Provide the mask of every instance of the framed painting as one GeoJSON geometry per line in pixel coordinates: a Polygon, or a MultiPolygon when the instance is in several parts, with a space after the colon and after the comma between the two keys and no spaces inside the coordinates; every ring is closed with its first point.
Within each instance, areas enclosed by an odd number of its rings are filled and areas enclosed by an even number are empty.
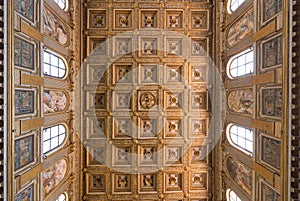
{"type": "Polygon", "coordinates": [[[63,159],[58,160],[55,164],[51,166],[43,172],[42,173],[42,191],[43,199],[41,200],[45,200],[45,198],[55,190],[57,186],[61,184],[64,179],[67,172],[67,169],[68,165],[66,159],[63,158],[63,159]]]}
{"type": "Polygon", "coordinates": [[[15,89],[14,101],[15,111],[15,115],[21,115],[34,114],[35,112],[35,91],[31,90],[21,90],[17,89],[16,91],[15,89]]]}
{"type": "Polygon", "coordinates": [[[23,17],[33,23],[34,23],[35,19],[34,17],[35,13],[35,1],[33,0],[14,0],[14,10],[18,13],[23,17]]]}
{"type": "Polygon", "coordinates": [[[15,194],[14,201],[33,201],[35,200],[34,196],[35,198],[34,193],[34,184],[31,184],[31,185],[27,187],[19,193],[16,196],[15,194]]]}
{"type": "Polygon", "coordinates": [[[262,178],[260,181],[260,196],[259,201],[280,201],[281,199],[281,197],[279,193],[277,192],[267,184],[266,183],[262,181],[262,178]]]}
{"type": "Polygon", "coordinates": [[[266,70],[270,68],[278,67],[282,65],[282,59],[283,55],[282,48],[282,37],[283,36],[279,35],[266,40],[261,42],[261,55],[262,61],[261,70],[266,70]]]}
{"type": "Polygon", "coordinates": [[[67,45],[69,39],[67,29],[64,23],[51,11],[48,8],[44,7],[44,15],[43,13],[44,21],[44,31],[45,35],[49,37],[60,44],[65,46],[66,45],[67,45]]]}
{"type": "Polygon", "coordinates": [[[262,25],[266,23],[275,17],[278,13],[282,11],[283,7],[283,1],[281,0],[261,0],[262,2],[258,5],[261,5],[262,25]]]}
{"type": "Polygon", "coordinates": [[[66,94],[64,91],[60,91],[44,90],[43,97],[43,108],[44,114],[59,112],[60,112],[64,111],[67,107],[68,105],[67,101],[68,101],[66,94]]]}
{"type": "Polygon", "coordinates": [[[260,95],[260,106],[261,104],[260,112],[262,117],[280,118],[281,118],[282,114],[282,88],[280,87],[276,87],[278,88],[261,88],[260,95]]]}
{"type": "Polygon", "coordinates": [[[269,137],[260,133],[260,157],[260,161],[265,164],[269,166],[274,169],[280,170],[281,160],[281,141],[274,138],[269,137]]]}
{"type": "Polygon", "coordinates": [[[253,91],[250,87],[249,89],[245,88],[247,89],[242,89],[234,90],[230,91],[227,96],[227,102],[228,108],[231,112],[236,113],[250,115],[252,115],[254,110],[254,102],[255,104],[254,93],[253,91]]]}
{"type": "Polygon", "coordinates": [[[229,174],[231,179],[246,192],[250,195],[252,194],[252,183],[253,181],[252,170],[248,167],[236,159],[230,156],[230,157],[227,158],[226,163],[227,170],[229,174]]]}
{"type": "Polygon", "coordinates": [[[240,18],[231,25],[227,33],[227,40],[228,46],[232,47],[248,37],[252,34],[253,34],[254,24],[254,9],[252,8],[249,10],[244,14],[243,14],[241,18],[240,18]]]}
{"type": "Polygon", "coordinates": [[[15,140],[14,147],[14,169],[17,170],[30,164],[34,162],[35,145],[34,140],[34,134],[31,134],[31,135],[24,137],[15,140]]]}
{"type": "Polygon", "coordinates": [[[34,43],[28,41],[18,37],[15,37],[14,40],[14,62],[15,66],[21,67],[26,69],[29,70],[35,70],[35,48],[36,48],[34,43]]]}

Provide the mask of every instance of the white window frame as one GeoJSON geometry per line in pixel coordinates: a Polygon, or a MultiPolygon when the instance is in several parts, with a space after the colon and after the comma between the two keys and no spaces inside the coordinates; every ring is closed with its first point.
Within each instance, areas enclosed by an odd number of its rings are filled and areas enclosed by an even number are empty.
{"type": "Polygon", "coordinates": [[[69,4],[68,6],[68,0],[53,0],[62,10],[67,11],[68,9],[69,4]],[[64,6],[62,7],[62,3],[64,6]],[[61,4],[59,3],[60,1],[61,3],[61,4]]]}
{"type": "Polygon", "coordinates": [[[226,194],[226,200],[229,201],[242,201],[240,197],[236,194],[237,193],[230,189],[227,189],[226,194]],[[233,196],[236,197],[232,199],[231,193],[235,193],[234,194],[233,196]]]}
{"type": "Polygon", "coordinates": [[[66,61],[65,58],[54,52],[47,49],[43,51],[43,75],[59,79],[65,79],[68,73],[68,66],[66,61]],[[58,65],[53,64],[53,62],[51,62],[51,57],[53,57],[57,58],[58,62],[57,63],[58,65]],[[50,73],[53,68],[57,69],[58,73],[58,75],[57,76],[50,73]],[[64,72],[63,76],[60,76],[59,72],[60,68],[62,70],[64,70],[64,72]],[[49,67],[49,73],[47,73],[45,72],[47,64],[49,67]],[[48,54],[49,58],[49,59],[47,62],[45,58],[46,57],[45,53],[48,54]],[[63,66],[59,66],[62,65],[63,63],[63,66]]]}
{"type": "Polygon", "coordinates": [[[241,126],[233,124],[229,124],[226,129],[226,136],[229,143],[234,147],[242,152],[246,154],[250,157],[253,157],[254,147],[255,149],[254,145],[255,133],[253,129],[251,129],[241,126]],[[243,147],[243,146],[233,142],[231,135],[231,128],[234,127],[234,126],[251,131],[252,133],[252,141],[243,137],[238,135],[238,133],[237,132],[237,137],[240,138],[244,138],[246,142],[247,141],[252,142],[252,152],[245,147],[243,147]]]}
{"type": "Polygon", "coordinates": [[[67,201],[68,199],[68,197],[66,193],[63,193],[59,195],[59,197],[54,201],[67,201]],[[60,196],[65,196],[63,198],[60,196]]]}
{"type": "Polygon", "coordinates": [[[43,129],[42,132],[42,152],[44,157],[53,153],[60,149],[62,147],[63,147],[66,142],[67,136],[68,136],[68,132],[67,128],[65,124],[57,124],[43,129]],[[51,147],[51,140],[55,139],[53,138],[58,138],[58,145],[54,147],[51,147]],[[45,152],[44,149],[44,145],[46,141],[50,141],[50,149],[45,152]],[[53,127],[58,127],[58,131],[59,133],[55,133],[54,135],[51,135],[51,128],[55,128],[53,127]],[[49,132],[49,139],[48,137],[45,141],[45,135],[44,131],[50,129],[49,132]],[[63,126],[64,130],[64,132],[60,133],[59,126],[63,126]],[[61,136],[64,135],[64,137],[63,141],[59,142],[59,137],[61,136]]]}
{"type": "Polygon", "coordinates": [[[251,47],[233,56],[228,60],[227,65],[227,75],[230,79],[234,79],[239,78],[245,76],[253,75],[255,68],[255,58],[253,47],[251,47]],[[244,69],[245,74],[240,74],[240,76],[237,72],[238,75],[234,76],[232,74],[232,70],[234,69],[244,69]],[[249,54],[253,53],[252,61],[247,61],[247,56],[245,55],[249,54]],[[238,63],[238,59],[244,57],[245,61],[245,63],[240,65],[238,63]],[[252,64],[252,71],[248,72],[247,71],[246,67],[248,64],[252,64]],[[237,65],[236,67],[232,67],[234,61],[236,61],[237,59],[237,65]]]}
{"type": "Polygon", "coordinates": [[[237,10],[245,1],[248,1],[246,0],[229,0],[227,4],[227,11],[230,15],[231,14],[237,10]],[[237,3],[237,7],[234,9],[232,9],[232,2],[236,2],[237,3]]]}

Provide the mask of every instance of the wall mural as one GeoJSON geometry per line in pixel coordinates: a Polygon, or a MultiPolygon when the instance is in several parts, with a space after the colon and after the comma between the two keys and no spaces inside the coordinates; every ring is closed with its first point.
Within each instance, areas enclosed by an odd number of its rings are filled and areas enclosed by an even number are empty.
{"type": "Polygon", "coordinates": [[[229,156],[226,162],[227,166],[227,170],[232,179],[236,182],[238,186],[239,186],[244,190],[250,195],[252,194],[252,170],[237,160],[229,156]]]}
{"type": "Polygon", "coordinates": [[[14,201],[34,201],[34,187],[35,186],[31,185],[25,189],[19,193],[19,194],[15,196],[14,201]]]}
{"type": "Polygon", "coordinates": [[[281,199],[280,200],[280,195],[267,185],[266,184],[262,182],[261,185],[261,199],[259,200],[264,201],[280,201],[281,199]]]}
{"type": "Polygon", "coordinates": [[[14,101],[15,111],[15,115],[32,114],[34,113],[34,91],[22,90],[15,90],[14,101]]]}
{"type": "Polygon", "coordinates": [[[282,64],[282,55],[283,57],[282,48],[282,36],[280,36],[263,43],[262,48],[262,55],[263,61],[262,59],[263,64],[262,65],[262,69],[270,68],[271,67],[275,67],[282,64]]]}
{"type": "Polygon", "coordinates": [[[16,170],[29,164],[33,162],[34,160],[34,135],[30,135],[21,139],[15,140],[14,151],[14,166],[15,170],[16,170]]]}
{"type": "Polygon", "coordinates": [[[63,111],[65,110],[67,103],[67,99],[65,93],[61,91],[57,91],[45,90],[44,93],[43,97],[44,113],[51,113],[63,111]]]}
{"type": "Polygon", "coordinates": [[[63,180],[67,170],[67,161],[64,159],[60,159],[62,160],[57,161],[54,165],[47,169],[42,173],[43,194],[43,198],[46,198],[61,182],[63,180]]]}
{"type": "Polygon", "coordinates": [[[32,22],[34,22],[34,0],[14,0],[14,10],[15,10],[24,17],[32,22]]]}
{"type": "Polygon", "coordinates": [[[15,37],[14,40],[14,64],[18,66],[32,70],[34,70],[34,44],[33,44],[22,39],[17,37],[15,37]]]}
{"type": "Polygon", "coordinates": [[[68,39],[68,37],[65,25],[64,25],[60,19],[51,12],[48,8],[44,7],[44,15],[43,13],[44,21],[44,33],[51,38],[61,44],[64,45],[67,43],[68,39]]]}
{"type": "Polygon", "coordinates": [[[227,99],[229,109],[233,112],[244,114],[253,114],[254,100],[254,94],[252,90],[248,89],[245,89],[241,90],[235,90],[231,91],[228,95],[228,101],[227,99]]]}
{"type": "Polygon", "coordinates": [[[228,42],[229,46],[231,46],[235,45],[239,42],[247,37],[253,33],[254,21],[254,10],[253,8],[248,11],[237,21],[231,26],[228,32],[228,42]]]}
{"type": "Polygon", "coordinates": [[[273,139],[265,136],[262,136],[261,141],[261,160],[278,169],[280,169],[281,150],[281,142],[278,140],[273,139]]]}
{"type": "Polygon", "coordinates": [[[261,94],[261,104],[262,108],[261,109],[262,115],[274,117],[281,117],[282,113],[282,88],[265,88],[267,89],[262,89],[261,94]]]}
{"type": "Polygon", "coordinates": [[[276,14],[282,10],[282,0],[263,0],[263,6],[262,4],[263,14],[263,22],[264,22],[276,15],[276,14]]]}

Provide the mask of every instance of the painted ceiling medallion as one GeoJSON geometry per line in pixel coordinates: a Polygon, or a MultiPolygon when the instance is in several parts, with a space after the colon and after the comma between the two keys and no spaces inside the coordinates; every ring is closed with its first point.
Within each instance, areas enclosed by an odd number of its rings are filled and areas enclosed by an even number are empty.
{"type": "Polygon", "coordinates": [[[184,176],[180,173],[181,174],[174,173],[170,173],[172,174],[166,174],[166,184],[165,182],[166,191],[172,191],[170,192],[178,191],[182,191],[182,176],[184,176]]]}
{"type": "Polygon", "coordinates": [[[94,103],[95,109],[104,109],[105,107],[105,94],[95,94],[94,99],[94,103]]]}
{"type": "Polygon", "coordinates": [[[146,109],[150,109],[151,108],[156,104],[156,100],[155,96],[151,93],[150,92],[146,92],[146,93],[141,94],[140,101],[140,105],[141,103],[142,108],[146,109]]]}
{"type": "Polygon", "coordinates": [[[145,26],[148,27],[152,27],[153,17],[151,16],[145,16],[145,26]]]}
{"type": "Polygon", "coordinates": [[[129,48],[127,43],[125,42],[120,42],[118,47],[119,49],[118,53],[121,54],[127,54],[128,52],[128,48],[129,48]]]}
{"type": "Polygon", "coordinates": [[[168,19],[167,23],[167,27],[171,29],[180,29],[184,26],[182,26],[183,18],[183,12],[181,11],[168,11],[167,14],[167,19],[168,19]]]}
{"type": "Polygon", "coordinates": [[[152,11],[146,10],[142,10],[144,11],[141,11],[141,28],[156,28],[157,26],[157,11],[155,10],[150,10],[152,11]]]}
{"type": "Polygon", "coordinates": [[[170,94],[168,100],[169,101],[168,104],[170,107],[180,107],[180,104],[178,98],[179,100],[179,95],[175,94],[177,95],[173,94],[170,94]]]}
{"type": "Polygon", "coordinates": [[[164,134],[165,138],[175,138],[182,137],[183,122],[181,118],[179,117],[174,117],[172,118],[167,118],[165,124],[165,132],[164,134]]]}
{"type": "Polygon", "coordinates": [[[193,132],[200,132],[202,129],[202,122],[198,121],[194,121],[193,124],[194,122],[193,127],[193,132]]]}
{"type": "Polygon", "coordinates": [[[178,184],[177,181],[177,176],[175,175],[170,175],[169,179],[168,180],[168,184],[171,186],[176,186],[178,184]]]}
{"type": "Polygon", "coordinates": [[[93,27],[100,28],[105,27],[105,13],[102,13],[98,15],[93,15],[93,22],[92,27],[95,28],[93,27]]]}
{"type": "Polygon", "coordinates": [[[201,77],[201,72],[199,70],[195,69],[193,69],[193,77],[197,78],[196,79],[200,77],[201,77]]]}
{"type": "Polygon", "coordinates": [[[202,172],[200,173],[196,173],[191,175],[191,190],[203,190],[207,189],[207,174],[206,172],[202,172]]]}
{"type": "Polygon", "coordinates": [[[206,162],[206,158],[207,152],[206,147],[202,147],[196,146],[198,147],[192,147],[191,154],[191,163],[194,164],[200,163],[202,162],[206,162]]]}
{"type": "Polygon", "coordinates": [[[126,176],[122,176],[122,175],[118,177],[118,187],[125,188],[123,187],[128,187],[128,180],[126,176]]]}
{"type": "Polygon", "coordinates": [[[128,26],[128,20],[127,16],[126,16],[122,15],[124,16],[120,16],[119,21],[120,19],[120,25],[123,26],[128,26]]]}
{"type": "Polygon", "coordinates": [[[170,71],[170,77],[171,79],[175,79],[177,77],[178,73],[177,74],[176,70],[172,69],[170,71]]]}
{"type": "Polygon", "coordinates": [[[148,120],[144,121],[143,122],[143,133],[148,133],[152,134],[154,129],[152,124],[151,120],[146,121],[148,120]]]}
{"type": "Polygon", "coordinates": [[[199,17],[195,17],[194,20],[194,24],[199,26],[203,24],[201,23],[203,23],[201,18],[199,17]]]}
{"type": "Polygon", "coordinates": [[[93,180],[93,184],[92,189],[95,190],[104,190],[105,188],[105,176],[103,175],[94,175],[92,176],[93,180]]]}
{"type": "Polygon", "coordinates": [[[152,166],[156,166],[157,164],[157,157],[158,153],[157,152],[157,147],[156,149],[155,145],[149,145],[145,146],[141,146],[140,149],[140,154],[141,152],[140,159],[140,165],[152,166]]]}
{"type": "Polygon", "coordinates": [[[154,158],[153,151],[154,153],[154,148],[145,148],[143,152],[143,159],[145,160],[152,161],[154,158]]]}
{"type": "Polygon", "coordinates": [[[178,158],[178,150],[174,149],[169,149],[168,152],[168,159],[171,160],[177,160],[178,158]]]}
{"type": "Polygon", "coordinates": [[[146,187],[152,187],[153,185],[153,175],[144,175],[143,185],[146,187]]]}
{"type": "Polygon", "coordinates": [[[206,11],[192,11],[191,14],[192,21],[191,28],[194,29],[207,29],[208,12],[206,11]]]}

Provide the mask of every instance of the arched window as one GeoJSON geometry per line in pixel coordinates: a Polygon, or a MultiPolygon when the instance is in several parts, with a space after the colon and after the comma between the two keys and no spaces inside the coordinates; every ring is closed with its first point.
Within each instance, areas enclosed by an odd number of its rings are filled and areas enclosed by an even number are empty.
{"type": "Polygon", "coordinates": [[[53,0],[61,9],[66,10],[67,10],[67,4],[66,0],[53,0]]]}
{"type": "Polygon", "coordinates": [[[56,200],[57,201],[67,201],[67,197],[65,193],[61,194],[56,200]]]}
{"type": "Polygon", "coordinates": [[[226,198],[227,196],[227,201],[241,201],[241,200],[237,195],[235,192],[230,189],[228,189],[226,195],[227,193],[226,198]]]}
{"type": "Polygon", "coordinates": [[[253,149],[253,131],[250,129],[239,126],[233,125],[232,124],[228,126],[227,131],[227,138],[230,144],[240,150],[252,157],[253,149]]]}
{"type": "Polygon", "coordinates": [[[239,77],[241,76],[253,74],[254,68],[254,52],[252,48],[252,47],[232,57],[228,62],[227,67],[227,71],[228,77],[233,78],[239,77]]]}
{"type": "Polygon", "coordinates": [[[228,3],[228,8],[227,8],[229,13],[231,13],[237,10],[238,6],[239,8],[240,6],[245,0],[229,0],[228,3]]]}
{"type": "Polygon", "coordinates": [[[45,75],[54,77],[59,78],[64,78],[66,74],[66,64],[64,60],[59,56],[52,53],[53,52],[44,51],[44,69],[43,74],[45,75]]]}
{"type": "Polygon", "coordinates": [[[53,151],[61,146],[64,142],[66,138],[66,129],[64,125],[60,124],[58,125],[47,128],[46,127],[43,131],[43,154],[46,154],[53,151]]]}

